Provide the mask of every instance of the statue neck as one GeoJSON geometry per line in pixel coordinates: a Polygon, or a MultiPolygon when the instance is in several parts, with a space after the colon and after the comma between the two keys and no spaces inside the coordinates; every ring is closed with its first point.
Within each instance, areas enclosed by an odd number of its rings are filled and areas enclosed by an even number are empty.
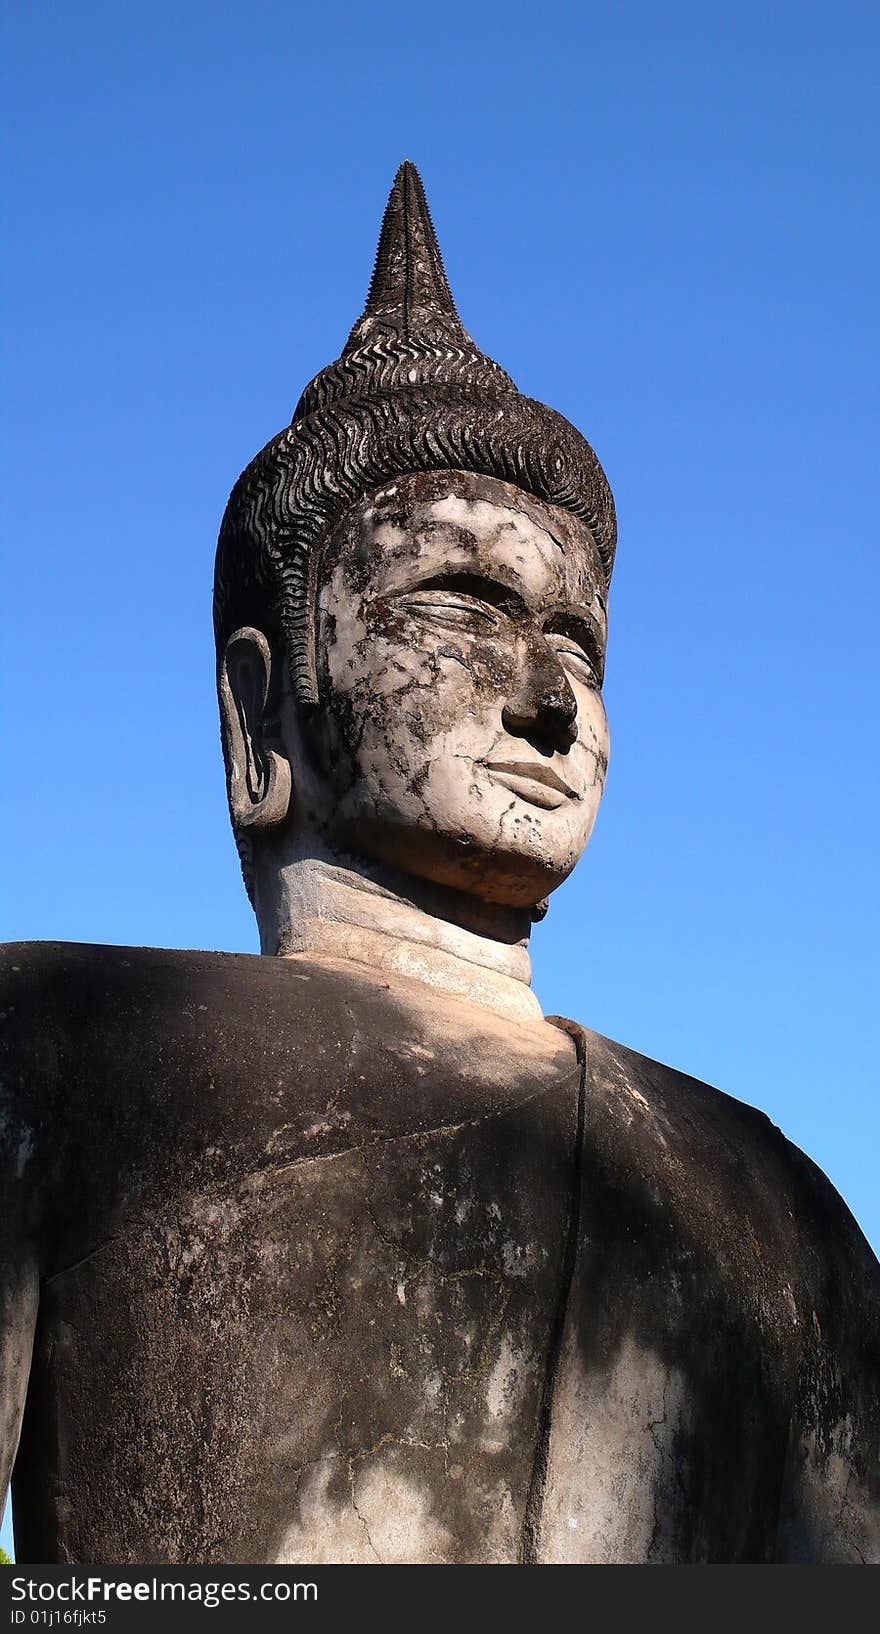
{"type": "Polygon", "coordinates": [[[287,957],[307,956],[349,961],[376,971],[403,975],[521,1021],[538,1021],[543,1013],[530,985],[531,967],[528,948],[529,912],[499,906],[348,856],[329,851],[322,842],[300,835],[292,851],[288,846],[282,854],[262,846],[255,862],[255,905],[263,953],[287,957]]]}

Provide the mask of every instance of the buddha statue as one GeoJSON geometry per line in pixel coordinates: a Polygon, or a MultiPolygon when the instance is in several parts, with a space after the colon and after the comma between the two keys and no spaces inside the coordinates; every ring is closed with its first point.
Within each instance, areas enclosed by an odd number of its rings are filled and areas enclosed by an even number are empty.
{"type": "Polygon", "coordinates": [[[232,492],[219,536],[214,603],[222,739],[232,826],[261,937],[261,955],[31,943],[4,950],[3,1486],[12,1472],[17,1555],[22,1561],[120,1563],[650,1563],[878,1560],[880,1267],[831,1183],[757,1110],[562,1018],[545,1019],[530,985],[529,930],[586,848],[604,785],[609,741],[601,694],[608,586],[616,542],[613,497],[595,453],[568,421],[526,396],[474,343],[457,317],[417,171],[403,164],[388,200],[368,302],[339,359],[306,387],[291,423],[249,465],[232,492]]]}

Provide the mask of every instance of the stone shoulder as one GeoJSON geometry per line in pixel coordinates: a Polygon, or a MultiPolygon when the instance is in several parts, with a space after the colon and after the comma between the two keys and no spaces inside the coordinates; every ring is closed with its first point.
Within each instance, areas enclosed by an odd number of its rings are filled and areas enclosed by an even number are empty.
{"type": "Polygon", "coordinates": [[[670,1203],[715,1250],[736,1259],[780,1267],[798,1284],[805,1303],[834,1308],[840,1320],[869,1318],[880,1334],[880,1263],[842,1197],[818,1165],[789,1139],[762,1111],[706,1083],[595,1033],[586,1033],[591,1092],[605,1113],[596,1142],[615,1171],[622,1162],[635,1163],[648,1186],[662,1189],[670,1203]]]}
{"type": "MultiPolygon", "coordinates": [[[[420,983],[381,980],[327,963],[250,955],[83,944],[19,943],[2,949],[0,1072],[6,1108],[31,1142],[30,1184],[54,1199],[86,1188],[97,1195],[145,1198],[163,1190],[219,1188],[243,1184],[248,1176],[350,1151],[420,1140],[426,1133],[522,1113],[523,1140],[533,1139],[561,1105],[575,1110],[580,1073],[571,1040],[554,1028],[528,1029],[422,991],[420,983]]],[[[55,1227],[59,1241],[73,1229],[66,1215],[55,1227]]]]}

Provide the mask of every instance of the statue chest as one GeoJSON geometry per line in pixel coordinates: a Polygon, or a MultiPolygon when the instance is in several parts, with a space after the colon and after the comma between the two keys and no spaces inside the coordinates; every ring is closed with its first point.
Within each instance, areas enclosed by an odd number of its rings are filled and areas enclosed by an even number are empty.
{"type": "Polygon", "coordinates": [[[284,1119],[248,1153],[237,1131],[235,1175],[194,1186],[191,1166],[178,1179],[156,1177],[148,1198],[116,1207],[111,1234],[83,1259],[45,1282],[26,1427],[29,1463],[45,1481],[41,1558],[88,1560],[278,1561],[515,1561],[520,1557],[547,1369],[558,1315],[570,1214],[577,1111],[577,1075],[568,1072],[551,1088],[537,1081],[506,1106],[454,1110],[450,1122],[409,1132],[369,1131],[347,1150],[292,1156],[284,1119]]]}
{"type": "Polygon", "coordinates": [[[57,1026],[49,1064],[26,1058],[20,1082],[34,1085],[32,1193],[43,1211],[40,1307],[14,1496],[21,1559],[108,1562],[485,1562],[772,1559],[799,1334],[784,1267],[792,1258],[783,1176],[723,1123],[724,1106],[664,1070],[592,1037],[586,1086],[566,1034],[471,1020],[449,1001],[429,1005],[315,968],[292,983],[284,962],[227,957],[107,955],[98,1011],[90,952],[86,1049],[72,1026],[57,1026]]]}

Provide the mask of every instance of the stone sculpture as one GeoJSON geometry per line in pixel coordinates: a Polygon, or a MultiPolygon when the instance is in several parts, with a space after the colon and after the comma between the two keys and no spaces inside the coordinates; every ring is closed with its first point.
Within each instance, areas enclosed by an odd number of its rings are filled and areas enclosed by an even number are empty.
{"type": "Polygon", "coordinates": [[[404,164],[392,187],[367,305],[340,358],[306,388],[292,422],[248,467],[231,494],[218,545],[215,603],[219,692],[230,814],[266,957],[32,943],[6,949],[3,1250],[4,1482],[13,1463],[17,1552],[22,1560],[118,1562],[751,1562],[878,1559],[879,1266],[826,1178],[756,1110],[566,1021],[545,1021],[529,985],[528,929],[588,843],[609,753],[600,687],[616,521],[609,487],[593,450],[564,419],[524,397],[464,331],[451,298],[417,172],[404,164]]]}

